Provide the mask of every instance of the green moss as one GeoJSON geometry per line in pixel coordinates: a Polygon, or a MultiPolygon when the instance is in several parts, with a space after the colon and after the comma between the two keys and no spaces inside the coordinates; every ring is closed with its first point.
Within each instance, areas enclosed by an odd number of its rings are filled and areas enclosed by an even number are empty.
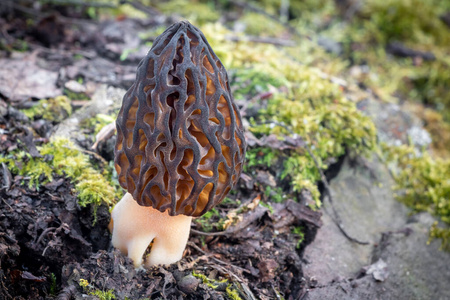
{"type": "Polygon", "coordinates": [[[219,19],[220,15],[218,11],[214,8],[214,3],[210,1],[198,1],[175,0],[173,1],[162,1],[156,4],[156,7],[162,12],[169,15],[172,14],[178,14],[187,19],[194,24],[204,24],[210,22],[215,22],[219,19]]]}
{"type": "Polygon", "coordinates": [[[42,99],[35,105],[32,108],[23,110],[24,114],[31,119],[33,119],[41,117],[47,120],[54,122],[60,122],[72,114],[72,109],[70,99],[65,96],[58,96],[58,97],[46,99],[42,99]]]}
{"type": "Polygon", "coordinates": [[[440,16],[450,9],[449,1],[394,0],[384,1],[370,0],[366,1],[360,14],[347,26],[334,26],[342,32],[340,37],[346,51],[346,56],[357,65],[366,65],[369,69],[368,73],[356,78],[372,89],[384,99],[396,100],[393,96],[410,99],[430,105],[441,112],[448,122],[450,118],[450,96],[448,92],[448,84],[450,77],[450,36],[447,25],[440,20],[440,16]],[[423,61],[417,58],[398,58],[386,53],[386,44],[399,40],[407,47],[415,50],[432,52],[435,57],[435,61],[423,61]]]}
{"type": "Polygon", "coordinates": [[[246,13],[239,21],[245,24],[245,33],[249,35],[258,36],[275,36],[273,37],[279,36],[286,32],[286,29],[279,23],[264,15],[257,13],[246,13]]]}
{"type": "Polygon", "coordinates": [[[384,1],[370,0],[365,2],[362,14],[363,21],[368,35],[374,38],[379,42],[384,43],[394,40],[424,44],[437,45],[450,45],[450,36],[445,24],[439,18],[450,6],[443,1],[435,0],[426,1],[418,0],[390,0],[384,1]]]}
{"type": "Polygon", "coordinates": [[[271,214],[273,214],[275,210],[274,209],[269,203],[266,203],[262,201],[258,203],[260,204],[258,205],[262,205],[260,206],[267,208],[271,214]]]}
{"type": "Polygon", "coordinates": [[[95,215],[97,209],[102,203],[113,204],[115,197],[115,191],[103,174],[92,166],[87,155],[81,152],[73,143],[66,139],[62,138],[56,138],[38,148],[41,157],[32,158],[28,153],[22,152],[12,153],[4,157],[0,157],[0,162],[6,163],[12,172],[29,178],[29,186],[39,188],[40,184],[44,184],[53,180],[54,175],[69,177],[73,183],[77,192],[80,206],[85,207],[89,205],[93,206],[95,215]]]}
{"type": "MultiPolygon", "coordinates": [[[[82,92],[78,93],[79,92],[74,92],[66,88],[64,89],[64,93],[69,99],[86,100],[90,100],[89,96],[86,94],[82,92]]],[[[82,82],[81,83],[82,85],[82,82]]]]}
{"type": "Polygon", "coordinates": [[[80,279],[78,284],[82,287],[84,292],[92,296],[96,296],[99,300],[111,300],[116,299],[116,297],[114,293],[114,290],[110,289],[112,290],[103,291],[99,289],[97,289],[93,286],[86,280],[84,279],[80,279]]]}
{"type": "Polygon", "coordinates": [[[441,245],[441,249],[448,251],[450,251],[450,228],[442,228],[438,227],[438,222],[435,222],[432,226],[430,230],[430,240],[427,242],[430,243],[432,239],[441,239],[442,241],[441,245]]]}
{"type": "Polygon", "coordinates": [[[238,290],[235,288],[233,284],[229,283],[227,279],[219,280],[212,279],[203,274],[194,272],[193,270],[192,275],[195,277],[201,280],[203,284],[205,284],[209,287],[213,289],[217,289],[221,284],[226,284],[227,282],[227,285],[225,290],[227,298],[231,300],[238,300],[242,299],[240,298],[238,290]]]}
{"type": "MultiPolygon", "coordinates": [[[[397,199],[409,206],[415,211],[426,211],[438,217],[445,224],[450,225],[450,160],[438,158],[434,159],[426,152],[422,153],[418,153],[414,148],[406,145],[396,147],[383,145],[383,150],[386,156],[387,161],[394,165],[394,178],[396,182],[395,190],[397,199]]],[[[434,225],[430,235],[433,237],[441,237],[443,240],[442,248],[449,249],[448,229],[440,228],[434,225]]]]}
{"type": "Polygon", "coordinates": [[[109,300],[116,299],[116,297],[113,290],[102,291],[100,290],[89,291],[89,295],[92,295],[98,297],[99,300],[109,300]]]}
{"type": "Polygon", "coordinates": [[[264,193],[264,194],[267,198],[271,200],[271,202],[279,203],[283,202],[286,198],[286,196],[283,191],[282,188],[278,187],[273,188],[269,186],[266,186],[264,193]]]}
{"type": "MultiPolygon", "coordinates": [[[[280,93],[269,99],[267,109],[262,111],[261,122],[256,121],[250,130],[258,134],[276,134],[281,136],[294,134],[303,138],[317,161],[320,168],[326,169],[329,161],[342,155],[347,151],[362,154],[368,153],[375,146],[375,127],[371,120],[358,111],[355,104],[344,97],[339,87],[326,80],[321,78],[314,72],[306,68],[296,69],[287,67],[286,77],[291,83],[291,87],[287,93],[280,93]]],[[[315,182],[321,179],[316,165],[309,152],[304,149],[299,149],[285,154],[284,167],[282,178],[289,176],[296,192],[306,187],[311,191],[317,204],[319,204],[319,193],[315,182]]]]}
{"type": "Polygon", "coordinates": [[[229,284],[226,288],[226,295],[228,299],[233,300],[242,300],[242,299],[239,295],[239,294],[238,290],[233,288],[233,285],[229,284]]]}
{"type": "Polygon", "coordinates": [[[432,109],[426,108],[421,105],[408,105],[407,109],[413,112],[417,116],[424,122],[424,127],[430,134],[432,138],[431,150],[432,154],[438,157],[450,159],[450,123],[445,122],[442,115],[436,111],[432,109]]]}
{"type": "Polygon", "coordinates": [[[56,296],[57,292],[57,279],[55,274],[53,273],[51,273],[50,276],[50,295],[55,296],[56,296]]]}
{"type": "Polygon", "coordinates": [[[283,85],[287,85],[289,82],[284,82],[279,78],[272,75],[256,68],[242,68],[230,70],[231,84],[232,89],[234,90],[233,94],[235,98],[239,100],[253,97],[262,92],[267,92],[271,88],[277,88],[283,85]]]}
{"type": "MultiPolygon", "coordinates": [[[[263,90],[273,86],[273,96],[264,102],[268,107],[261,112],[259,119],[253,121],[250,130],[257,134],[276,134],[281,140],[284,136],[294,134],[304,139],[313,154],[317,159],[320,168],[325,169],[331,161],[349,151],[362,154],[368,153],[375,146],[375,128],[372,121],[357,110],[355,103],[345,97],[341,87],[333,83],[320,71],[310,65],[326,65],[309,52],[311,48],[306,41],[294,49],[304,54],[301,63],[283,50],[272,45],[255,44],[242,42],[231,43],[225,38],[231,32],[217,24],[209,24],[201,27],[216,53],[226,67],[236,70],[236,82],[247,82],[255,78],[256,82],[268,81],[272,82],[246,86],[253,87],[263,86],[263,90]],[[253,73],[251,78],[245,72],[253,73]],[[253,69],[260,74],[254,74],[253,69]]],[[[305,188],[311,191],[318,206],[320,196],[316,183],[321,177],[314,160],[306,149],[273,153],[273,150],[248,149],[246,171],[253,166],[262,163],[270,166],[273,157],[281,157],[284,162],[283,177],[291,180],[294,190],[299,191],[305,188]]],[[[334,72],[341,69],[346,65],[341,62],[326,70],[334,72]]],[[[241,89],[242,95],[253,90],[241,89]]],[[[240,89],[242,85],[236,84],[240,89]]]]}
{"type": "Polygon", "coordinates": [[[93,130],[93,136],[97,135],[104,126],[108,125],[116,120],[116,114],[110,115],[100,113],[95,116],[95,117],[88,119],[82,124],[82,128],[93,130]]]}
{"type": "Polygon", "coordinates": [[[247,171],[254,167],[261,166],[265,166],[270,167],[277,161],[277,157],[281,155],[280,151],[274,149],[263,147],[257,147],[255,148],[250,148],[246,153],[246,162],[244,166],[244,170],[247,171]]]}
{"type": "Polygon", "coordinates": [[[217,230],[221,230],[221,226],[217,220],[220,216],[219,211],[215,208],[213,208],[206,213],[200,217],[195,219],[194,222],[200,225],[202,231],[206,232],[210,232],[215,228],[217,228],[217,230]]]}
{"type": "MultiPolygon", "coordinates": [[[[325,18],[329,14],[335,11],[335,6],[333,1],[301,0],[303,1],[290,1],[288,9],[289,17],[296,20],[302,19],[308,21],[308,23],[313,21],[316,19],[325,18]]],[[[278,15],[280,12],[281,0],[257,0],[259,6],[265,9],[265,10],[273,15],[278,15]]]]}
{"type": "Polygon", "coordinates": [[[298,237],[298,240],[296,245],[296,249],[299,249],[305,238],[304,229],[303,227],[299,226],[294,226],[296,227],[292,227],[292,233],[298,237]]]}
{"type": "Polygon", "coordinates": [[[416,72],[412,73],[407,79],[402,81],[399,90],[412,99],[433,106],[443,113],[444,118],[448,121],[450,121],[450,95],[449,91],[450,83],[450,55],[449,55],[446,62],[440,59],[432,62],[426,62],[418,68],[416,72]]]}
{"type": "Polygon", "coordinates": [[[201,280],[203,284],[205,284],[209,287],[213,289],[215,289],[222,283],[226,283],[227,281],[226,279],[220,280],[220,281],[212,279],[203,274],[199,273],[197,273],[194,271],[193,270],[192,275],[195,277],[201,280]]]}

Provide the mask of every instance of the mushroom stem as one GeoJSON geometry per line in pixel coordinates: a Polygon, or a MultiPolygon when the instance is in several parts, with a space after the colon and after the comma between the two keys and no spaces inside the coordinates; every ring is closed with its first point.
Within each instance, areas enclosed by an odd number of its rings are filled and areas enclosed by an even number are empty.
{"type": "Polygon", "coordinates": [[[140,267],[143,261],[143,257],[149,245],[153,242],[150,253],[145,259],[145,263],[146,267],[163,264],[164,265],[174,263],[181,259],[188,240],[192,217],[183,215],[171,216],[166,212],[161,212],[151,207],[140,206],[133,198],[130,193],[126,193],[122,199],[114,207],[112,213],[112,245],[133,260],[135,267],[140,267]]]}

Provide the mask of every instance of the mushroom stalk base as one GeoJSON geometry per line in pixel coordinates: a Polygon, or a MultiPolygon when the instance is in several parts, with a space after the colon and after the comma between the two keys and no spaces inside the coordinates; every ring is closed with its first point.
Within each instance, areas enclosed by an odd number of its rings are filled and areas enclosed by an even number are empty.
{"type": "Polygon", "coordinates": [[[151,207],[140,206],[133,198],[131,194],[126,193],[122,199],[114,206],[112,213],[112,245],[133,260],[135,267],[140,267],[143,262],[143,257],[149,245],[153,242],[150,253],[145,259],[145,266],[148,267],[155,265],[174,263],[181,259],[188,240],[192,217],[183,215],[174,216],[170,216],[167,211],[163,213],[151,207]]]}

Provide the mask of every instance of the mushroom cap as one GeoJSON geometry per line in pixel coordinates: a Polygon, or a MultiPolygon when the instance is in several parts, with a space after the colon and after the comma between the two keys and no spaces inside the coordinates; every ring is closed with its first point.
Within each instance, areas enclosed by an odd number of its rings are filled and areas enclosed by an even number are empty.
{"type": "Polygon", "coordinates": [[[202,32],[185,20],[174,24],[158,37],[147,55],[138,66],[136,80],[124,96],[122,106],[116,122],[118,136],[115,147],[115,165],[121,186],[127,190],[141,206],[150,206],[163,212],[168,210],[170,215],[200,216],[222,201],[238,179],[243,167],[246,144],[240,114],[231,94],[226,70],[211,48],[202,32]]]}

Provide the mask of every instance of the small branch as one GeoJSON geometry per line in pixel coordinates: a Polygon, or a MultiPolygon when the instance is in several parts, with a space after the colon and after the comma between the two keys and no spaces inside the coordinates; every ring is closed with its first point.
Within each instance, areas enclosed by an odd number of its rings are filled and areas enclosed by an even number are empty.
{"type": "Polygon", "coordinates": [[[230,233],[230,232],[223,231],[219,232],[205,232],[197,230],[191,228],[190,232],[196,234],[196,235],[211,236],[224,236],[230,233]]]}
{"type": "Polygon", "coordinates": [[[41,234],[37,240],[34,244],[34,247],[38,246],[42,240],[45,236],[46,235],[52,231],[55,231],[59,228],[53,227],[49,227],[45,229],[41,234]]]}
{"type": "Polygon", "coordinates": [[[250,274],[252,273],[246,269],[239,267],[230,263],[231,262],[226,262],[216,258],[213,256],[209,255],[203,250],[192,242],[189,242],[186,244],[192,247],[202,254],[207,256],[216,262],[227,266],[230,266],[242,272],[250,274]]]}
{"type": "Polygon", "coordinates": [[[247,36],[243,37],[235,36],[226,36],[226,39],[235,42],[239,42],[243,41],[257,43],[270,44],[278,46],[291,47],[297,46],[295,42],[291,40],[282,39],[267,37],[247,36]]]}
{"type": "Polygon", "coordinates": [[[240,291],[243,296],[248,300],[256,300],[255,296],[253,294],[248,286],[243,279],[229,270],[219,265],[215,264],[211,264],[211,267],[215,269],[225,276],[231,276],[241,287],[243,291],[243,293],[240,291]]]}
{"type": "Polygon", "coordinates": [[[153,17],[160,15],[161,15],[161,13],[155,9],[149,6],[147,6],[143,4],[138,1],[122,0],[120,2],[120,4],[128,4],[132,6],[136,9],[141,11],[148,15],[148,16],[153,17]]]}
{"type": "MultiPolygon", "coordinates": [[[[77,5],[90,7],[103,8],[117,8],[116,4],[112,4],[104,2],[94,2],[88,1],[90,2],[79,0],[40,0],[41,3],[45,3],[61,5],[77,5]]],[[[34,1],[29,1],[32,2],[34,1]]]]}
{"type": "Polygon", "coordinates": [[[14,209],[7,203],[5,199],[2,198],[2,201],[9,207],[11,211],[14,211],[14,209]]]}
{"type": "Polygon", "coordinates": [[[64,146],[68,149],[74,150],[78,150],[79,151],[87,154],[90,155],[94,156],[97,160],[101,161],[104,166],[107,166],[108,164],[108,163],[102,156],[95,152],[88,150],[87,150],[83,148],[76,148],[64,146]]]}

